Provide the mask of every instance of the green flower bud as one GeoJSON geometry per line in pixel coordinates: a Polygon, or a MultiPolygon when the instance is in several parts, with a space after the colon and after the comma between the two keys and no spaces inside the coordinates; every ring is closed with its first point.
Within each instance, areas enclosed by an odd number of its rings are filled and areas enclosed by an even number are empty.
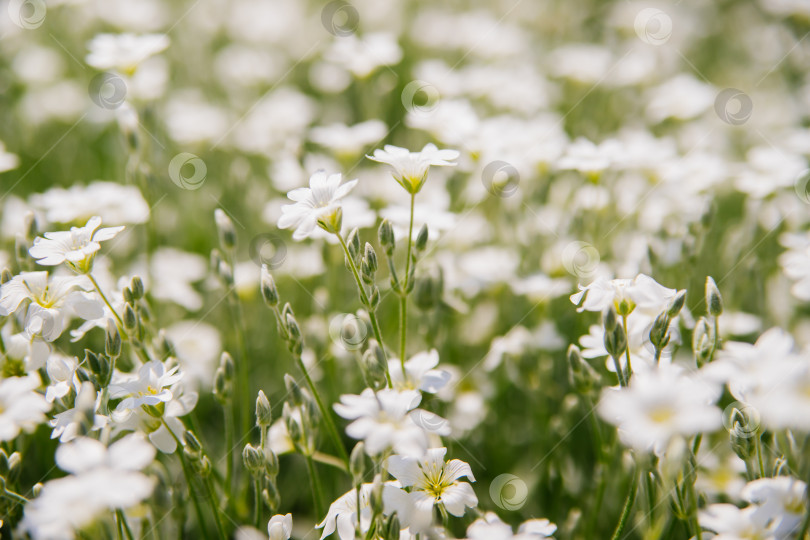
{"type": "Polygon", "coordinates": [[[359,236],[359,232],[358,228],[354,228],[349,234],[347,241],[347,245],[349,253],[354,261],[356,262],[360,255],[361,244],[359,236]]]}
{"type": "Polygon", "coordinates": [[[712,277],[707,276],[706,283],[706,302],[709,314],[716,317],[723,313],[723,303],[722,298],[715,282],[712,277]]]}
{"type": "Polygon", "coordinates": [[[244,466],[253,477],[257,478],[264,474],[265,466],[264,453],[248,443],[244,448],[242,454],[244,466]]]}
{"type": "Polygon", "coordinates": [[[429,234],[428,228],[426,224],[423,224],[419,231],[415,242],[415,246],[416,250],[420,252],[424,251],[427,245],[429,234]]]}
{"type": "Polygon", "coordinates": [[[116,325],[112,320],[108,320],[106,331],[105,350],[106,354],[112,358],[116,358],[120,355],[122,347],[122,342],[121,337],[116,325]]]}
{"type": "Polygon", "coordinates": [[[279,472],[279,461],[277,456],[275,452],[268,447],[263,450],[265,462],[265,472],[268,477],[273,481],[274,481],[279,472]]]}
{"type": "Polygon", "coordinates": [[[364,444],[361,440],[355,446],[350,455],[350,472],[355,485],[362,483],[362,480],[365,473],[366,465],[365,449],[364,444]]]}
{"type": "Polygon", "coordinates": [[[255,408],[256,416],[256,425],[263,428],[270,426],[272,422],[272,412],[270,402],[263,391],[259,390],[255,408]]]}
{"type": "Polygon", "coordinates": [[[667,309],[667,316],[671,319],[677,316],[684,307],[687,293],[686,289],[681,289],[683,290],[678,291],[675,296],[670,302],[667,309]]]}
{"type": "Polygon", "coordinates": [[[144,284],[141,278],[136,275],[131,280],[130,288],[132,295],[135,300],[138,300],[144,297],[145,293],[145,289],[144,284]]]}
{"type": "Polygon", "coordinates": [[[276,307],[279,303],[279,296],[274,279],[269,272],[266,264],[263,264],[261,271],[261,290],[264,301],[270,307],[276,307]]]}
{"type": "Polygon", "coordinates": [[[388,257],[392,257],[395,247],[395,238],[393,228],[389,220],[385,218],[381,223],[378,230],[378,236],[380,243],[388,257]]]}
{"type": "Polygon", "coordinates": [[[124,328],[129,332],[136,328],[138,322],[136,313],[131,304],[127,303],[124,309],[123,318],[124,328]]]}
{"type": "Polygon", "coordinates": [[[215,221],[217,227],[219,238],[221,248],[225,251],[230,252],[236,247],[236,234],[234,226],[229,216],[221,209],[217,208],[214,213],[215,221]]]}
{"type": "Polygon", "coordinates": [[[280,505],[280,495],[274,482],[269,482],[266,488],[261,493],[263,502],[271,513],[276,513],[280,505]]]}
{"type": "Polygon", "coordinates": [[[201,452],[202,446],[200,442],[195,435],[191,430],[186,430],[183,437],[186,444],[189,449],[194,452],[201,452]]]}
{"type": "Polygon", "coordinates": [[[615,329],[618,324],[618,316],[615,307],[611,305],[607,308],[603,314],[603,324],[606,333],[610,333],[615,329]]]}

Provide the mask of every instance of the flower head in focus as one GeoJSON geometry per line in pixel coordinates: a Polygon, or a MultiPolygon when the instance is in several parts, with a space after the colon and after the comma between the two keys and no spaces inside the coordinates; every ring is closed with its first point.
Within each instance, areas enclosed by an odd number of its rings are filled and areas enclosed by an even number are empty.
{"type": "Polygon", "coordinates": [[[644,274],[640,274],[632,279],[616,279],[610,280],[599,278],[587,286],[579,286],[580,291],[570,296],[571,301],[578,306],[578,311],[603,311],[612,303],[615,307],[618,314],[623,316],[633,312],[636,308],[650,315],[655,316],[666,308],[670,300],[677,294],[677,290],[668,288],[661,285],[652,278],[644,274]]]}
{"type": "Polygon", "coordinates": [[[441,505],[451,514],[458,517],[463,516],[467,507],[474,508],[479,502],[470,484],[459,480],[464,477],[475,482],[473,474],[469,465],[461,460],[455,459],[445,462],[446,448],[430,448],[422,459],[406,456],[394,455],[387,459],[388,470],[408,491],[392,486],[386,486],[383,495],[386,506],[397,512],[403,525],[407,525],[412,532],[423,532],[431,526],[433,519],[433,505],[441,505]]]}
{"type": "Polygon", "coordinates": [[[342,210],[340,200],[348,194],[359,181],[355,179],[342,184],[342,174],[338,173],[329,175],[323,170],[318,170],[310,177],[310,188],[300,188],[290,191],[286,196],[296,204],[287,205],[282,208],[282,214],[278,221],[278,227],[284,229],[295,228],[293,239],[302,240],[309,236],[317,226],[331,233],[340,233],[342,218],[342,210]]]}
{"type": "Polygon", "coordinates": [[[136,376],[127,376],[122,380],[115,380],[110,386],[110,397],[115,398],[126,398],[118,405],[117,410],[135,409],[143,405],[155,406],[172,400],[173,395],[170,387],[182,378],[182,373],[177,373],[178,367],[176,366],[167,370],[165,365],[159,361],[152,361],[142,365],[136,376]]]}
{"type": "MultiPolygon", "coordinates": [[[[315,527],[323,529],[321,540],[337,531],[340,540],[353,540],[355,536],[355,528],[357,521],[358,507],[357,509],[358,495],[356,489],[352,489],[337,499],[331,504],[326,517],[315,527]]],[[[360,486],[359,499],[360,505],[359,511],[360,515],[361,531],[367,530],[370,523],[371,512],[369,499],[373,484],[367,483],[360,486]]]]}
{"type": "Polygon", "coordinates": [[[392,174],[396,181],[413,196],[420,191],[426,180],[430,166],[455,166],[454,160],[458,158],[459,152],[455,150],[444,149],[440,151],[433,143],[427,143],[420,152],[411,152],[406,149],[390,145],[386,145],[383,150],[376,149],[372,156],[366,156],[371,160],[387,164],[394,168],[392,174]]]}
{"type": "Polygon", "coordinates": [[[451,377],[450,372],[440,369],[435,369],[439,362],[439,356],[437,350],[433,349],[429,353],[425,351],[418,353],[405,362],[404,369],[405,375],[404,379],[401,361],[397,359],[392,359],[388,361],[390,375],[395,389],[404,390],[419,390],[430,393],[435,393],[442,389],[449,381],[451,377]]]}
{"type": "Polygon", "coordinates": [[[55,266],[65,262],[69,268],[80,274],[86,274],[90,272],[95,254],[100,248],[100,242],[112,239],[126,227],[122,226],[98,229],[102,221],[100,217],[94,216],[82,227],[72,227],[70,231],[48,232],[44,233],[44,237],[37,237],[29,250],[29,254],[36,259],[38,264],[46,266],[55,266]]]}

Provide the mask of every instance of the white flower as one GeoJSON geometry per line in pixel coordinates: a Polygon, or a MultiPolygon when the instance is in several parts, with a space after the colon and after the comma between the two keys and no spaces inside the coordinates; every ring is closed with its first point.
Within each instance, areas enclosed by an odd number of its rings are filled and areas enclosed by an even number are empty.
{"type": "MultiPolygon", "coordinates": [[[[47,271],[22,272],[0,287],[0,317],[19,312],[24,316],[24,333],[27,339],[39,338],[50,343],[62,334],[69,315],[74,313],[85,319],[91,320],[103,316],[103,308],[100,301],[85,294],[82,290],[89,290],[92,286],[84,277],[74,276],[49,276],[47,271]]],[[[37,370],[41,366],[35,365],[30,367],[37,370]]]]}
{"type": "Polygon", "coordinates": [[[574,304],[579,306],[578,311],[603,311],[612,303],[619,314],[629,313],[637,309],[654,317],[666,308],[670,300],[677,294],[677,290],[667,288],[659,284],[652,278],[644,274],[640,274],[632,279],[617,279],[609,280],[600,277],[590,284],[586,286],[579,285],[579,291],[569,297],[574,304]]]}
{"type": "Polygon", "coordinates": [[[402,362],[398,359],[390,359],[388,365],[391,378],[395,389],[400,390],[419,390],[430,393],[435,393],[442,389],[450,380],[451,374],[447,371],[439,369],[433,369],[439,364],[439,356],[437,350],[433,349],[431,351],[418,353],[405,362],[405,376],[403,380],[402,362]]]}
{"type": "Polygon", "coordinates": [[[19,159],[17,155],[10,153],[6,152],[5,145],[1,140],[0,142],[0,173],[17,168],[19,164],[19,159]]]}
{"type": "Polygon", "coordinates": [[[51,409],[51,405],[36,389],[40,387],[41,380],[38,374],[34,372],[24,377],[11,377],[0,380],[0,441],[8,441],[14,439],[23,430],[29,433],[46,420],[45,413],[51,409]]]}
{"type": "Polygon", "coordinates": [[[51,354],[47,361],[46,368],[50,384],[47,389],[45,397],[48,402],[52,402],[57,398],[61,398],[67,395],[73,387],[78,393],[80,385],[76,372],[78,361],[77,357],[72,357],[59,354],[51,354]]]}
{"type": "Polygon", "coordinates": [[[35,194],[30,197],[31,206],[43,212],[48,222],[68,224],[86,220],[98,214],[103,221],[127,224],[137,224],[146,222],[150,214],[149,207],[138,188],[131,185],[127,186],[105,181],[97,181],[87,185],[74,184],[68,188],[54,187],[40,194],[35,194]]]}
{"type": "Polygon", "coordinates": [[[770,523],[777,538],[788,538],[791,532],[796,531],[807,508],[807,487],[805,483],[795,478],[783,476],[771,478],[761,478],[748,483],[742,492],[742,497],[747,501],[757,506],[753,516],[755,520],[770,523]]]}
{"type": "Polygon", "coordinates": [[[607,422],[618,426],[621,441],[641,452],[654,451],[657,455],[664,451],[673,437],[680,435],[686,436],[712,431],[723,425],[721,411],[713,405],[720,395],[720,388],[695,376],[685,374],[677,365],[663,365],[658,368],[636,373],[627,388],[605,388],[598,406],[599,413],[607,422]]]}
{"type": "Polygon", "coordinates": [[[388,164],[395,170],[391,173],[397,182],[411,194],[415,194],[420,191],[426,180],[430,166],[455,166],[454,160],[458,158],[459,152],[455,150],[439,150],[434,144],[428,143],[420,152],[411,152],[406,149],[390,145],[386,145],[383,150],[378,149],[374,151],[373,156],[367,156],[370,160],[388,164]]]}
{"type": "Polygon", "coordinates": [[[34,240],[34,244],[29,250],[30,255],[37,260],[38,265],[55,266],[65,262],[72,269],[78,273],[86,273],[90,271],[93,259],[96,253],[100,248],[100,242],[113,238],[126,227],[122,226],[98,229],[102,221],[100,217],[96,216],[90,218],[84,227],[72,227],[70,231],[46,232],[43,237],[38,237],[34,240]]]}
{"type": "Polygon", "coordinates": [[[300,240],[306,238],[318,226],[329,232],[339,232],[342,215],[340,200],[348,194],[358,182],[356,178],[341,185],[342,175],[338,173],[329,175],[323,170],[319,170],[310,177],[310,188],[300,188],[290,191],[286,196],[296,204],[287,205],[282,208],[282,215],[278,221],[278,226],[283,229],[294,228],[293,239],[300,240]]]}
{"type": "Polygon", "coordinates": [[[343,418],[355,420],[346,427],[346,432],[351,438],[364,440],[366,452],[371,456],[375,456],[392,447],[397,454],[421,456],[427,448],[428,440],[426,428],[440,435],[450,434],[445,420],[431,413],[415,408],[421,400],[421,394],[414,390],[399,391],[392,389],[383,389],[375,393],[372,389],[367,388],[359,395],[342,395],[339,403],[334,405],[335,412],[343,418]]]}
{"type": "Polygon", "coordinates": [[[441,505],[451,514],[458,517],[463,516],[467,507],[474,508],[479,503],[470,483],[458,481],[465,476],[471,481],[475,480],[469,465],[456,459],[445,462],[446,448],[430,448],[422,459],[407,456],[395,455],[388,458],[387,465],[389,472],[399,481],[403,488],[410,488],[409,491],[392,486],[386,486],[383,493],[385,504],[397,512],[403,526],[407,526],[411,532],[421,532],[426,530],[432,525],[434,505],[441,505]]]}
{"type": "Polygon", "coordinates": [[[90,429],[95,431],[107,425],[108,417],[95,413],[99,408],[101,400],[101,393],[96,391],[92,382],[86,381],[76,390],[77,394],[74,403],[74,407],[56,414],[49,424],[52,428],[51,439],[59,438],[60,442],[67,442],[76,438],[80,434],[80,429],[87,421],[91,414],[93,418],[93,425],[90,429]]]}
{"type": "Polygon", "coordinates": [[[268,530],[269,540],[289,540],[292,532],[292,515],[288,513],[285,515],[275,515],[268,521],[268,530]]]}
{"type": "Polygon", "coordinates": [[[100,34],[96,36],[88,44],[89,53],[86,58],[87,63],[98,70],[108,70],[113,69],[129,75],[133,74],[139,65],[148,58],[165,50],[170,44],[169,38],[163,34],[150,34],[138,35],[130,33],[122,34],[100,34]]]}
{"type": "Polygon", "coordinates": [[[551,537],[557,529],[556,525],[552,523],[547,519],[530,519],[519,526],[518,533],[514,534],[511,526],[505,523],[493,512],[487,512],[483,517],[476,520],[467,529],[468,540],[533,540],[551,537]]]}
{"type": "MultiPolygon", "coordinates": [[[[358,514],[357,501],[357,489],[352,489],[337,499],[332,503],[324,520],[318,524],[316,528],[324,528],[320,539],[322,540],[337,531],[340,540],[354,540],[358,514]]],[[[373,484],[367,483],[360,486],[360,517],[361,531],[368,530],[371,515],[369,501],[373,484]]]]}
{"type": "Polygon", "coordinates": [[[325,54],[326,59],[343,66],[359,78],[365,78],[380,66],[393,65],[397,64],[402,58],[402,51],[396,41],[396,37],[390,33],[378,32],[368,34],[360,38],[353,34],[339,38],[333,42],[332,46],[325,54]]]}
{"type": "Polygon", "coordinates": [[[134,506],[150,496],[157,481],[139,471],[152,463],[156,451],[138,434],[132,434],[114,443],[108,449],[100,441],[83,437],[62,445],[56,450],[56,461],[60,468],[73,474],[45,483],[39,496],[29,502],[25,507],[21,528],[29,533],[36,539],[73,539],[76,531],[90,523],[105,510],[124,509],[134,506]]]}
{"type": "Polygon", "coordinates": [[[110,387],[110,397],[114,399],[124,397],[115,410],[120,411],[137,408],[143,405],[155,406],[162,402],[169,402],[172,398],[172,391],[168,388],[182,378],[182,373],[177,373],[178,367],[176,366],[168,370],[162,362],[156,360],[147,363],[140,367],[137,375],[122,374],[118,373],[110,387]]]}
{"type": "Polygon", "coordinates": [[[712,540],[777,540],[769,528],[767,522],[762,521],[761,516],[756,514],[756,509],[752,507],[741,509],[731,504],[710,504],[706,509],[699,512],[699,521],[701,528],[716,532],[717,534],[712,540]]]}
{"type": "Polygon", "coordinates": [[[310,139],[317,144],[330,149],[339,157],[354,156],[360,152],[364,146],[377,142],[385,137],[387,130],[386,124],[379,120],[370,120],[350,126],[338,123],[313,128],[310,133],[310,139]]]}
{"type": "Polygon", "coordinates": [[[201,321],[191,320],[185,320],[174,323],[166,329],[166,336],[171,343],[175,354],[184,375],[184,383],[189,385],[210,390],[222,348],[220,333],[216,327],[201,321]]]}

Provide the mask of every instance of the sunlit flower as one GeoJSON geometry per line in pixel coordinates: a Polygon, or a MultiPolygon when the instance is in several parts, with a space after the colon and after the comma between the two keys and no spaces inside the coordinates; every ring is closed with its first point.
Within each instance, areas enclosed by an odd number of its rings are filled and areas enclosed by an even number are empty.
{"type": "Polygon", "coordinates": [[[122,226],[98,229],[102,221],[100,217],[94,216],[82,227],[72,227],[70,231],[44,233],[44,238],[38,237],[34,240],[34,244],[29,250],[30,255],[37,260],[37,263],[46,266],[55,266],[64,262],[72,269],[78,273],[84,274],[90,271],[95,254],[100,248],[100,242],[112,239],[126,227],[122,226]]]}
{"type": "Polygon", "coordinates": [[[8,441],[14,439],[22,431],[30,432],[46,420],[45,413],[51,409],[51,405],[41,394],[36,391],[41,385],[41,380],[38,374],[35,372],[24,377],[10,377],[0,380],[0,441],[8,441]]]}
{"type": "Polygon", "coordinates": [[[317,225],[328,232],[340,232],[342,217],[342,210],[340,200],[348,194],[359,180],[351,180],[341,185],[342,175],[338,173],[329,175],[323,170],[319,170],[310,177],[310,188],[300,188],[290,191],[286,196],[296,204],[287,205],[282,208],[282,215],[278,221],[278,227],[284,229],[295,228],[293,239],[302,240],[311,234],[317,225]]]}
{"type": "Polygon", "coordinates": [[[479,502],[470,484],[459,480],[464,477],[475,482],[470,466],[466,463],[456,459],[445,462],[446,448],[430,448],[422,459],[406,456],[394,455],[388,458],[387,465],[389,471],[408,491],[388,485],[384,491],[385,504],[397,512],[403,525],[408,527],[412,532],[420,532],[429,528],[433,520],[433,505],[441,505],[451,514],[458,517],[463,516],[467,507],[474,508],[479,502]]]}
{"type": "Polygon", "coordinates": [[[395,389],[402,390],[411,390],[415,389],[430,393],[436,393],[450,381],[450,374],[447,370],[435,369],[439,362],[439,356],[437,350],[433,350],[418,353],[405,362],[405,376],[403,380],[402,362],[397,359],[389,359],[389,372],[395,389]]]}
{"type": "Polygon", "coordinates": [[[618,279],[608,280],[600,277],[587,286],[579,285],[579,291],[570,297],[572,302],[579,306],[578,311],[604,311],[609,305],[613,304],[619,314],[625,314],[637,309],[650,315],[655,316],[666,308],[670,300],[677,294],[677,290],[667,288],[659,284],[652,278],[644,274],[640,274],[632,279],[618,279]]]}
{"type": "Polygon", "coordinates": [[[170,387],[181,379],[183,374],[178,372],[178,366],[167,369],[163,362],[157,361],[152,361],[140,367],[136,375],[118,374],[110,386],[110,396],[115,399],[124,398],[117,406],[117,410],[135,409],[143,405],[155,406],[161,403],[169,402],[172,398],[172,392],[170,387]]]}
{"type": "Polygon", "coordinates": [[[459,152],[455,150],[439,150],[434,144],[428,143],[420,152],[411,152],[406,149],[390,145],[386,145],[383,150],[378,149],[374,151],[373,156],[367,156],[370,160],[388,164],[394,169],[392,174],[396,181],[411,194],[415,194],[420,191],[426,180],[430,166],[455,166],[454,160],[458,158],[459,152]]]}
{"type": "MultiPolygon", "coordinates": [[[[355,529],[358,520],[357,489],[352,489],[337,499],[331,504],[326,517],[316,526],[323,529],[321,540],[337,531],[340,540],[355,540],[355,529]]],[[[360,530],[365,531],[369,528],[371,514],[369,500],[373,484],[367,483],[360,486],[360,530]]]]}
{"type": "Polygon", "coordinates": [[[289,540],[292,532],[292,515],[288,513],[285,515],[275,515],[268,521],[268,530],[269,540],[289,540]]]}
{"type": "Polygon", "coordinates": [[[547,519],[531,519],[521,524],[516,535],[511,526],[505,523],[493,512],[487,512],[483,517],[479,518],[470,525],[467,530],[467,540],[533,540],[551,537],[557,529],[556,525],[552,523],[547,519]]]}

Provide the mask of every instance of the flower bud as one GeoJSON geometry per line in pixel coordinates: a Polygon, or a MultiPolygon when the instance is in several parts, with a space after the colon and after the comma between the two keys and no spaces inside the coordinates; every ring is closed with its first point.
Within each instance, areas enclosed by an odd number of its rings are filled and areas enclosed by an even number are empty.
{"type": "Polygon", "coordinates": [[[231,219],[222,209],[217,208],[214,213],[215,221],[219,236],[220,246],[224,251],[229,252],[235,248],[236,244],[236,233],[231,219]]]}
{"type": "Polygon", "coordinates": [[[230,398],[232,391],[231,385],[222,366],[221,366],[216,369],[214,380],[213,390],[215,398],[222,404],[226,403],[230,398]]]}
{"type": "Polygon", "coordinates": [[[220,367],[222,367],[228,380],[231,381],[233,380],[235,373],[235,366],[234,361],[232,357],[227,351],[223,351],[220,358],[220,367]]]}
{"type": "Polygon", "coordinates": [[[706,283],[706,302],[709,314],[715,317],[719,316],[723,311],[723,303],[722,298],[715,282],[712,277],[707,276],[706,283]]]}
{"type": "Polygon", "coordinates": [[[131,280],[130,288],[132,295],[135,300],[138,300],[144,297],[145,293],[145,289],[144,284],[141,278],[136,275],[131,280]]]}
{"type": "Polygon", "coordinates": [[[261,290],[265,303],[270,307],[276,307],[279,303],[279,296],[274,279],[269,272],[266,264],[263,264],[261,270],[261,290]]]}
{"type": "Polygon", "coordinates": [[[703,316],[698,321],[693,332],[693,350],[698,367],[701,367],[711,356],[714,345],[714,338],[712,328],[703,316]]]}
{"type": "Polygon", "coordinates": [[[135,302],[135,300],[132,292],[130,288],[128,287],[124,287],[122,291],[122,295],[125,302],[130,304],[135,302]]]}
{"type": "Polygon", "coordinates": [[[350,455],[350,471],[354,484],[357,485],[361,483],[365,472],[365,459],[365,447],[363,441],[359,441],[355,446],[350,455]]]}
{"type": "Polygon", "coordinates": [[[370,496],[370,504],[373,516],[383,513],[383,487],[384,485],[380,474],[376,474],[373,481],[370,496]]]}
{"type": "Polygon", "coordinates": [[[395,238],[393,228],[389,220],[385,218],[380,225],[378,231],[378,236],[380,243],[388,257],[392,257],[395,247],[395,238]]]}
{"type": "Polygon", "coordinates": [[[569,376],[571,384],[578,392],[583,393],[588,392],[594,385],[598,378],[597,374],[590,364],[582,358],[580,348],[573,344],[568,347],[567,357],[569,366],[569,376]]]}
{"type": "Polygon", "coordinates": [[[105,346],[105,353],[112,358],[116,358],[121,354],[122,342],[121,337],[116,325],[112,320],[108,320],[107,322],[105,346]]]}
{"type": "Polygon", "coordinates": [[[669,341],[668,333],[670,321],[668,311],[666,311],[659,314],[654,321],[650,330],[649,335],[650,341],[657,350],[663,349],[669,341]]]}
{"type": "Polygon", "coordinates": [[[186,430],[183,436],[185,442],[187,446],[191,451],[195,452],[199,452],[202,450],[202,446],[200,442],[195,435],[191,430],[186,430]]]}
{"type": "Polygon", "coordinates": [[[138,322],[136,314],[131,304],[127,303],[125,306],[123,315],[122,319],[123,319],[124,328],[129,332],[136,328],[138,322]]]}
{"type": "Polygon", "coordinates": [[[260,427],[268,427],[272,422],[272,412],[270,402],[263,391],[259,390],[255,408],[256,416],[256,424],[260,427]]]}
{"type": "Polygon", "coordinates": [[[687,293],[687,292],[684,288],[676,293],[670,302],[667,309],[667,316],[671,319],[677,316],[684,307],[687,293]]]}
{"type": "Polygon", "coordinates": [[[360,244],[359,232],[358,228],[354,228],[349,234],[347,241],[347,246],[349,253],[354,261],[356,262],[360,254],[361,242],[360,244]]]}
{"type": "Polygon", "coordinates": [[[423,224],[419,231],[415,242],[415,246],[416,250],[420,252],[424,251],[427,245],[429,234],[428,228],[426,224],[423,224]]]}
{"type": "Polygon", "coordinates": [[[265,462],[265,472],[268,477],[273,481],[274,481],[279,472],[279,461],[277,456],[275,452],[268,447],[263,450],[265,462]]]}
{"type": "Polygon", "coordinates": [[[385,525],[385,529],[384,536],[386,540],[399,540],[401,535],[401,525],[398,517],[396,511],[389,516],[387,521],[385,525]]]}
{"type": "Polygon", "coordinates": [[[306,400],[303,390],[301,388],[295,380],[290,374],[285,374],[284,377],[285,386],[292,402],[294,406],[299,407],[303,405],[306,400]]]}
{"type": "Polygon", "coordinates": [[[618,316],[615,307],[612,305],[607,308],[603,314],[603,324],[606,333],[610,333],[615,329],[618,324],[618,316]]]}
{"type": "Polygon", "coordinates": [[[278,509],[280,505],[280,495],[274,482],[269,482],[266,488],[261,492],[262,500],[270,512],[275,513],[278,509]]]}
{"type": "Polygon", "coordinates": [[[248,443],[244,448],[242,453],[244,466],[253,477],[257,478],[264,473],[265,465],[263,452],[248,443]]]}

